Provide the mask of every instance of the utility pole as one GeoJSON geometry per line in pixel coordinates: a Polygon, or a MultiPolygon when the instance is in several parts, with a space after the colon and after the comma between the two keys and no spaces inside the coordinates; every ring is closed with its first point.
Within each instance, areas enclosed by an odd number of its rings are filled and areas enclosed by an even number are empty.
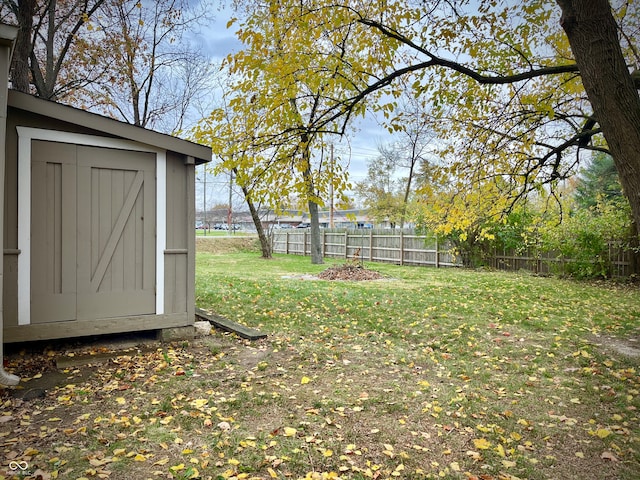
{"type": "Polygon", "coordinates": [[[333,142],[330,146],[330,183],[329,187],[330,195],[330,215],[329,224],[330,228],[334,228],[334,189],[333,184],[334,178],[333,180],[334,166],[334,147],[333,142]]]}
{"type": "Polygon", "coordinates": [[[208,228],[206,208],[207,208],[206,196],[207,186],[207,179],[206,164],[203,164],[203,216],[204,234],[206,237],[208,228]]]}
{"type": "Polygon", "coordinates": [[[229,186],[228,212],[227,215],[228,230],[229,234],[233,233],[232,216],[232,196],[233,174],[233,170],[230,170],[229,175],[230,175],[229,186]]]}

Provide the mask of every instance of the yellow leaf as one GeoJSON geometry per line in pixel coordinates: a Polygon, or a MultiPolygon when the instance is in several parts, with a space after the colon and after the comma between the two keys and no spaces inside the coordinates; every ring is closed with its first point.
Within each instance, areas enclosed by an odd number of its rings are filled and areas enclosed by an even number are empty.
{"type": "Polygon", "coordinates": [[[165,457],[153,463],[154,466],[162,466],[168,463],[169,462],[169,458],[167,457],[165,457]]]}
{"type": "Polygon", "coordinates": [[[123,405],[126,404],[126,399],[123,397],[118,397],[117,399],[116,397],[116,401],[119,405],[123,405]]]}
{"type": "Polygon", "coordinates": [[[308,376],[303,376],[301,380],[301,383],[302,385],[307,384],[310,382],[311,382],[311,378],[307,377],[308,376]]]}
{"type": "Polygon", "coordinates": [[[278,478],[278,476],[276,472],[271,468],[270,467],[267,469],[269,474],[271,478],[278,478]]]}
{"type": "Polygon", "coordinates": [[[191,402],[191,405],[195,407],[196,408],[201,408],[208,404],[208,399],[196,399],[191,402]]]}
{"type": "Polygon", "coordinates": [[[449,465],[452,471],[453,470],[455,472],[460,472],[460,467],[458,463],[459,462],[453,462],[449,465]]]}
{"type": "Polygon", "coordinates": [[[606,438],[607,437],[612,433],[610,430],[602,428],[601,428],[592,433],[594,434],[594,435],[602,439],[606,438]]]}
{"type": "Polygon", "coordinates": [[[480,439],[474,439],[473,441],[474,445],[477,449],[484,450],[489,449],[491,445],[491,442],[487,441],[484,437],[480,439]]]}
{"type": "Polygon", "coordinates": [[[511,468],[516,466],[516,462],[507,460],[502,460],[502,464],[504,468],[511,468]]]}
{"type": "Polygon", "coordinates": [[[143,455],[138,453],[134,456],[133,460],[139,462],[143,462],[147,460],[147,458],[143,455]]]}
{"type": "Polygon", "coordinates": [[[284,436],[291,437],[295,436],[297,434],[297,430],[295,428],[289,427],[285,427],[284,430],[284,436]]]}

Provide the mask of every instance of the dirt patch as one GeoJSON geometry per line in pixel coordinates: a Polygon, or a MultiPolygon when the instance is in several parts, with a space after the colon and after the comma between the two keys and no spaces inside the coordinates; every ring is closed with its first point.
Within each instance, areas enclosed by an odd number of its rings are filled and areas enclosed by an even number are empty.
{"type": "Polygon", "coordinates": [[[619,338],[607,336],[599,336],[593,338],[594,343],[598,345],[602,348],[630,358],[640,359],[640,342],[639,338],[619,338]]]}
{"type": "Polygon", "coordinates": [[[346,265],[333,266],[318,274],[318,278],[325,280],[335,280],[358,281],[378,280],[386,278],[383,275],[376,271],[370,270],[361,265],[344,264],[346,265]]]}
{"type": "Polygon", "coordinates": [[[249,251],[259,251],[259,239],[255,236],[237,236],[231,237],[209,236],[205,237],[199,235],[196,239],[196,252],[200,253],[201,252],[221,255],[231,253],[249,251]]]}

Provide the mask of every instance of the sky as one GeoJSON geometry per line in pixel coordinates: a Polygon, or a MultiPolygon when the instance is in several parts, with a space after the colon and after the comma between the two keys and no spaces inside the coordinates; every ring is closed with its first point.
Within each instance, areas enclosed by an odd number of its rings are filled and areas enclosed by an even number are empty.
{"type": "MultiPolygon", "coordinates": [[[[367,171],[367,160],[374,158],[378,155],[378,146],[393,142],[393,137],[377,120],[374,114],[369,114],[364,118],[358,119],[354,125],[355,132],[346,137],[335,141],[335,151],[343,160],[343,164],[348,165],[350,180],[353,184],[364,179],[367,171]]],[[[210,57],[212,62],[217,64],[228,55],[242,49],[242,44],[237,38],[233,30],[225,27],[232,14],[230,10],[224,8],[216,12],[215,19],[209,27],[203,27],[195,40],[210,57]]],[[[212,174],[205,174],[201,167],[197,171],[196,190],[196,210],[201,211],[204,205],[204,183],[205,177],[207,186],[206,199],[206,208],[211,208],[216,204],[227,204],[229,200],[229,186],[228,175],[221,178],[213,178],[212,174]]],[[[242,203],[242,199],[238,198],[233,202],[238,204],[242,203]]],[[[222,92],[215,92],[214,96],[222,97],[222,92]]]]}

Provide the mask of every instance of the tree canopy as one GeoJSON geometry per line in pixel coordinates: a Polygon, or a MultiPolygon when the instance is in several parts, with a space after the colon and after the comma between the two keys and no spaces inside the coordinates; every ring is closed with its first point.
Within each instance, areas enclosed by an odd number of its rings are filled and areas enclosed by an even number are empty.
{"type": "Polygon", "coordinates": [[[198,8],[186,0],[141,1],[137,0],[2,0],[0,13],[4,22],[16,23],[20,26],[11,72],[12,88],[45,98],[96,111],[136,125],[173,132],[182,128],[188,110],[195,100],[203,101],[202,94],[211,74],[209,62],[186,37],[200,24],[211,16],[206,13],[209,2],[198,2],[198,8]]]}
{"type": "MultiPolygon", "coordinates": [[[[250,47],[228,59],[238,80],[233,87],[243,102],[254,101],[244,108],[266,132],[258,137],[272,142],[300,135],[301,125],[291,121],[280,122],[294,97],[305,112],[304,132],[312,136],[347,132],[352,118],[370,108],[383,112],[393,130],[401,124],[394,120],[399,96],[408,88],[432,115],[434,130],[440,138],[440,155],[448,167],[440,173],[464,208],[466,195],[477,196],[479,191],[498,192],[501,202],[486,202],[485,214],[498,215],[532,191],[553,193],[563,180],[577,173],[585,152],[592,150],[612,153],[625,193],[629,197],[636,222],[640,223],[640,101],[629,65],[640,64],[637,46],[640,13],[637,2],[579,1],[558,0],[556,6],[548,2],[450,1],[408,2],[399,0],[309,0],[301,2],[266,2],[242,23],[238,36],[250,47]],[[268,10],[270,23],[256,14],[268,10]],[[313,103],[321,91],[323,103],[313,103]],[[310,86],[309,90],[299,90],[301,85],[310,86]]],[[[464,227],[455,223],[461,216],[448,215],[452,228],[464,227]]]]}

